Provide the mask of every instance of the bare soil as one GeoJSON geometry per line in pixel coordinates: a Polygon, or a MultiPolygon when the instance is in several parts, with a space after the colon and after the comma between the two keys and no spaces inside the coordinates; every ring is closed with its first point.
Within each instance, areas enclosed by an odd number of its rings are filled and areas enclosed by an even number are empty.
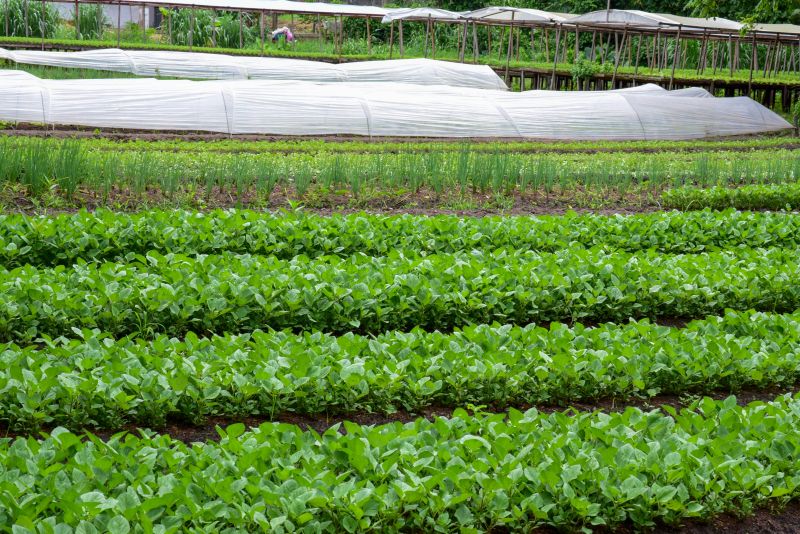
{"type": "MultiPolygon", "coordinates": [[[[235,423],[244,423],[246,427],[254,428],[268,422],[278,422],[296,425],[304,430],[311,430],[322,433],[334,426],[347,421],[363,425],[376,425],[413,422],[421,417],[432,420],[438,417],[450,418],[456,408],[452,406],[433,405],[416,412],[401,410],[393,413],[361,412],[338,413],[334,412],[308,415],[284,411],[271,418],[267,416],[229,417],[216,416],[207,418],[203,425],[194,425],[187,421],[179,419],[171,419],[162,427],[151,427],[150,429],[187,443],[220,440],[216,427],[224,428],[235,423]]],[[[756,401],[768,402],[783,394],[795,394],[800,392],[800,382],[790,387],[778,387],[763,389],[746,389],[735,392],[717,391],[702,395],[689,393],[682,395],[667,394],[646,398],[631,398],[623,399],[609,398],[579,402],[566,401],[558,403],[532,405],[528,404],[509,406],[492,405],[481,408],[488,413],[504,413],[511,407],[523,411],[534,408],[543,413],[570,411],[581,412],[593,411],[614,412],[633,407],[644,410],[663,409],[667,406],[679,411],[687,406],[696,398],[704,395],[720,401],[735,393],[739,405],[743,406],[756,401]]],[[[105,440],[119,431],[135,433],[144,427],[130,424],[118,429],[86,429],[105,440]]],[[[12,432],[5,426],[0,426],[0,436],[13,437],[31,435],[23,432],[12,432]]],[[[339,426],[339,432],[345,433],[344,426],[339,426]]],[[[42,431],[51,431],[50,427],[42,431]]]]}
{"type": "Polygon", "coordinates": [[[348,190],[332,190],[314,185],[301,194],[292,187],[281,186],[268,193],[253,188],[242,192],[216,187],[208,191],[199,187],[191,188],[186,187],[170,192],[153,187],[140,191],[114,186],[106,192],[82,187],[70,196],[55,187],[36,198],[21,188],[8,188],[0,193],[1,211],[34,214],[41,213],[68,213],[83,209],[109,208],[123,212],[135,212],[150,208],[183,208],[203,211],[215,209],[240,208],[269,211],[298,209],[323,215],[366,212],[378,214],[451,215],[474,217],[501,215],[507,216],[560,215],[568,212],[621,215],[658,212],[664,209],[657,200],[660,193],[655,185],[641,185],[622,192],[612,188],[588,188],[576,184],[562,188],[555,186],[549,190],[529,191],[509,190],[500,192],[464,190],[436,191],[426,186],[416,190],[377,188],[366,188],[357,195],[348,190]]]}

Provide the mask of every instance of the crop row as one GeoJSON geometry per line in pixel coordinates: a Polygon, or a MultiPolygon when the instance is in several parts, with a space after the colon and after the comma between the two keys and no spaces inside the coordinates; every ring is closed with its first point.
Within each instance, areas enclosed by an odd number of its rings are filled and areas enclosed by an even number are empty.
{"type": "Polygon", "coordinates": [[[155,188],[167,195],[176,195],[189,189],[211,191],[218,187],[240,196],[250,192],[267,198],[277,187],[288,188],[300,195],[313,191],[312,187],[346,191],[356,195],[370,189],[418,190],[424,187],[438,194],[453,190],[506,192],[514,190],[549,193],[556,189],[579,185],[607,188],[623,192],[644,184],[650,189],[698,183],[705,186],[733,183],[783,183],[800,177],[800,158],[792,150],[769,150],[737,153],[736,159],[725,153],[655,153],[646,155],[629,153],[581,154],[518,154],[505,152],[485,153],[473,152],[467,147],[455,152],[407,152],[371,154],[233,154],[142,151],[134,152],[91,151],[78,141],[66,140],[57,145],[36,139],[20,145],[18,140],[2,138],[0,142],[0,181],[23,185],[33,193],[41,193],[56,185],[69,196],[83,186],[107,194],[116,188],[129,189],[142,194],[147,188],[155,188]]]}
{"type": "MultiPolygon", "coordinates": [[[[180,139],[126,139],[122,141],[101,137],[78,138],[77,143],[92,151],[98,150],[118,152],[128,151],[141,152],[188,152],[192,153],[215,152],[250,153],[378,153],[401,152],[456,152],[465,151],[491,153],[576,153],[589,152],[595,154],[599,152],[702,152],[754,151],[769,149],[792,148],[798,146],[798,140],[791,136],[775,136],[734,139],[701,139],[689,141],[661,140],[633,141],[509,141],[505,142],[485,141],[444,142],[440,141],[362,141],[356,140],[336,141],[313,139],[274,139],[258,141],[243,139],[215,139],[204,141],[180,139]]],[[[63,140],[55,138],[35,139],[27,136],[3,137],[7,147],[23,147],[30,143],[50,143],[51,148],[58,149],[63,140]]]]}
{"type": "Polygon", "coordinates": [[[238,333],[265,328],[373,333],[394,329],[447,330],[464,325],[496,322],[518,324],[561,320],[622,321],[632,317],[697,317],[720,313],[727,308],[787,312],[800,308],[800,252],[796,249],[745,249],[689,255],[665,255],[654,252],[623,253],[579,248],[544,254],[509,250],[418,256],[403,252],[379,258],[361,255],[312,259],[300,256],[287,261],[272,257],[227,255],[190,257],[152,253],[128,263],[81,264],[44,270],[29,266],[0,271],[0,339],[27,341],[43,335],[70,335],[73,328],[98,328],[115,336],[135,333],[150,337],[158,332],[179,336],[189,331],[200,333],[238,333]]]}
{"type": "Polygon", "coordinates": [[[662,195],[662,201],[666,206],[686,210],[719,209],[768,210],[796,210],[800,205],[800,184],[795,182],[784,184],[751,184],[732,188],[719,186],[707,188],[683,187],[667,190],[662,195]]]}
{"type": "Polygon", "coordinates": [[[583,527],[631,525],[641,529],[658,521],[672,526],[688,518],[707,518],[728,510],[744,514],[767,502],[778,504],[800,495],[800,399],[783,396],[772,402],[739,407],[734,396],[718,403],[705,398],[694,409],[668,415],[631,409],[621,413],[541,414],[534,410],[496,415],[468,415],[460,409],[449,419],[370,427],[345,423],[346,435],[332,429],[320,436],[291,425],[267,423],[246,433],[243,425],[230,426],[219,441],[189,446],[161,435],[118,435],[105,442],[91,436],[87,441],[59,427],[43,439],[0,439],[0,524],[16,533],[61,532],[58,525],[69,524],[83,532],[216,531],[368,531],[526,531],[536,526],[550,525],[573,531],[583,527]]]}
{"type": "Polygon", "coordinates": [[[255,332],[249,335],[199,338],[191,334],[183,341],[163,336],[149,342],[125,339],[118,341],[90,330],[80,332],[82,339],[45,340],[43,348],[6,345],[0,352],[0,419],[13,430],[30,431],[46,426],[120,428],[130,423],[159,428],[170,416],[203,424],[208,416],[273,416],[284,411],[307,414],[415,410],[431,405],[461,406],[468,405],[514,406],[666,394],[709,393],[713,391],[795,384],[800,376],[800,316],[729,312],[725,316],[692,322],[684,329],[661,327],[646,322],[588,328],[554,323],[549,328],[479,325],[448,334],[419,331],[391,332],[374,337],[349,334],[337,338],[319,332],[297,335],[286,332],[255,332]]]}
{"type": "Polygon", "coordinates": [[[132,215],[99,210],[58,216],[0,215],[0,263],[7,268],[24,265],[46,266],[108,260],[121,261],[136,254],[144,255],[151,251],[180,253],[188,255],[226,253],[272,255],[285,260],[301,254],[314,258],[323,255],[347,256],[358,253],[378,256],[401,250],[415,251],[421,254],[509,248],[550,252],[570,247],[595,247],[632,252],[650,249],[667,253],[692,253],[740,247],[779,247],[794,248],[800,246],[800,217],[781,213],[701,212],[675,212],[609,217],[590,214],[558,216],[485,218],[398,216],[384,216],[363,214],[323,217],[297,212],[274,215],[248,211],[216,211],[209,214],[183,211],[150,211],[132,215]]]}

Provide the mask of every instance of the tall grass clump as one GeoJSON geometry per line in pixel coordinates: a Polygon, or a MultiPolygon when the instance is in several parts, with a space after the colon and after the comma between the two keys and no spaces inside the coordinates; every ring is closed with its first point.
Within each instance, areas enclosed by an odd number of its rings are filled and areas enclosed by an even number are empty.
{"type": "Polygon", "coordinates": [[[55,38],[60,22],[59,14],[55,6],[49,3],[43,4],[34,0],[3,0],[0,4],[0,35],[18,37],[42,37],[43,33],[46,37],[55,38]],[[8,31],[6,31],[6,19],[8,23],[8,31]]]}

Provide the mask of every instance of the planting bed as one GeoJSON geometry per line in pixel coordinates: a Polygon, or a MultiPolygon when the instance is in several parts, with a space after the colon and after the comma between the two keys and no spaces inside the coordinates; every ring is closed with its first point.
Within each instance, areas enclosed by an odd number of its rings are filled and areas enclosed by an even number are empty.
{"type": "MultiPolygon", "coordinates": [[[[50,215],[0,215],[0,423],[8,437],[0,439],[0,530],[19,532],[83,532],[216,531],[534,531],[660,532],[793,531],[800,489],[800,301],[800,217],[790,213],[722,211],[664,212],[626,216],[580,215],[525,217],[388,216],[363,213],[325,217],[300,211],[270,214],[245,211],[146,211],[130,214],[105,209],[50,215]]],[[[103,140],[97,146],[59,149],[85,151],[86,162],[103,154],[103,140]]],[[[45,154],[46,143],[29,154],[45,154]]]]}

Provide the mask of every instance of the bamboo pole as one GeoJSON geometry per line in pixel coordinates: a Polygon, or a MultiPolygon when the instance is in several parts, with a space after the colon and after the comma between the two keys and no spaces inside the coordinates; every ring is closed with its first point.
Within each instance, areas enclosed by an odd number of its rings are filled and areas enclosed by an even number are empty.
{"type": "Polygon", "coordinates": [[[671,91],[673,87],[675,74],[677,65],[680,55],[681,42],[680,38],[681,38],[682,25],[679,24],[676,39],[674,55],[673,60],[672,70],[670,80],[669,88],[671,91]]]}
{"type": "Polygon", "coordinates": [[[45,49],[46,27],[46,11],[45,0],[42,0],[42,10],[40,18],[41,42],[41,49],[43,50],[45,49]]]}
{"type": "Polygon", "coordinates": [[[633,81],[634,85],[636,85],[636,79],[638,75],[641,51],[641,47],[643,36],[640,34],[638,37],[637,44],[635,62],[635,68],[634,72],[633,81]]]}
{"type": "Polygon", "coordinates": [[[80,40],[81,37],[80,32],[80,17],[79,4],[78,0],[75,0],[75,31],[76,39],[80,40]]]}
{"type": "Polygon", "coordinates": [[[594,62],[596,55],[596,43],[597,31],[593,29],[592,34],[592,40],[590,56],[590,60],[594,62]]]}
{"type": "MultiPolygon", "coordinates": [[[[4,15],[5,23],[4,27],[5,31],[4,35],[9,36],[10,32],[10,5],[9,7],[10,0],[5,0],[4,5],[4,15]]],[[[26,22],[26,31],[27,29],[27,20],[26,22]]]]}
{"type": "Polygon", "coordinates": [[[168,19],[168,35],[169,45],[173,44],[173,38],[172,17],[172,9],[170,8],[167,15],[168,19]]]}
{"type": "MultiPolygon", "coordinates": [[[[26,38],[30,36],[29,17],[29,0],[25,0],[24,5],[24,16],[25,34],[26,38]]],[[[8,11],[7,16],[8,18],[8,11]]]]}
{"type": "Polygon", "coordinates": [[[575,35],[574,57],[574,61],[577,61],[579,57],[580,44],[580,40],[579,25],[575,25],[575,31],[574,35],[575,35]]]}
{"type": "Polygon", "coordinates": [[[144,44],[147,41],[146,32],[146,6],[142,3],[141,9],[142,31],[142,40],[144,44]]]}
{"type": "Polygon", "coordinates": [[[239,11],[238,14],[239,46],[240,49],[243,48],[243,15],[242,11],[239,11]]]}

